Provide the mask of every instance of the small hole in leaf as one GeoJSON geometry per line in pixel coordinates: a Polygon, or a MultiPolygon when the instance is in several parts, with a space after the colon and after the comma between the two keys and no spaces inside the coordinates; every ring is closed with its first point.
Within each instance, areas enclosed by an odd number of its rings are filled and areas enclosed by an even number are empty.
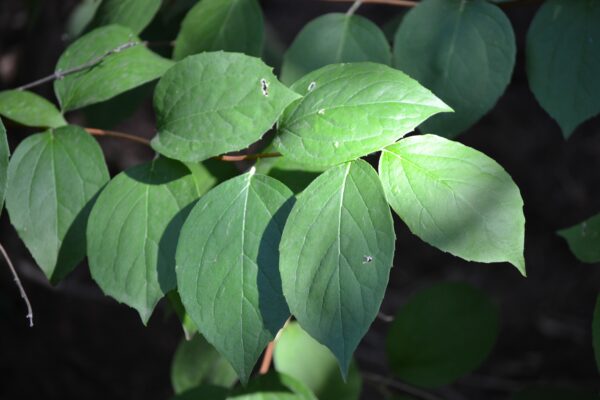
{"type": "Polygon", "coordinates": [[[371,256],[364,256],[363,259],[363,264],[367,264],[372,262],[373,261],[373,257],[371,256]]]}
{"type": "Polygon", "coordinates": [[[261,84],[262,94],[266,97],[268,97],[269,93],[268,91],[269,87],[269,85],[267,81],[265,79],[261,79],[261,84]]]}
{"type": "Polygon", "coordinates": [[[314,89],[316,86],[316,82],[313,81],[309,84],[308,89],[309,93],[310,91],[314,90],[314,89]]]}

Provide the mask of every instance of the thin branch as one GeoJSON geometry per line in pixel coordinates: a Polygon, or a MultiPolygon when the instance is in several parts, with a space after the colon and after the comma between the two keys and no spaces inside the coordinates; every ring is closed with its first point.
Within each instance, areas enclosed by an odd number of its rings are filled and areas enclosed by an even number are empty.
{"type": "Polygon", "coordinates": [[[150,141],[144,138],[137,136],[120,132],[100,129],[94,128],[84,128],[88,133],[94,136],[108,136],[118,138],[135,142],[150,146],[150,141]]]}
{"type": "Polygon", "coordinates": [[[360,6],[362,4],[363,0],[355,0],[351,7],[350,7],[346,13],[347,16],[352,16],[360,6]]]}
{"type": "Polygon", "coordinates": [[[242,155],[224,155],[216,157],[215,158],[222,161],[231,162],[241,161],[248,160],[254,160],[264,158],[271,158],[280,157],[282,153],[274,152],[272,153],[262,153],[242,155]]]}
{"type": "Polygon", "coordinates": [[[443,398],[426,391],[420,389],[404,383],[379,375],[371,373],[366,372],[362,374],[364,379],[373,383],[383,385],[392,388],[396,389],[402,392],[423,400],[444,400],[443,398]]]}
{"type": "Polygon", "coordinates": [[[28,314],[27,312],[26,318],[29,319],[29,326],[32,327],[34,326],[33,319],[33,312],[30,301],[20,280],[17,273],[15,268],[6,251],[0,243],[0,252],[3,256],[12,273],[15,282],[19,290],[20,294],[26,305],[28,314]]]}
{"type": "Polygon", "coordinates": [[[274,341],[270,341],[265,351],[262,362],[259,372],[262,376],[268,373],[272,362],[273,354],[275,343],[274,341]]]}
{"type": "Polygon", "coordinates": [[[146,45],[146,42],[139,42],[126,42],[107,52],[102,55],[80,65],[64,70],[57,70],[52,74],[27,84],[18,87],[17,90],[26,90],[55,80],[62,79],[68,75],[76,73],[95,66],[102,62],[107,57],[140,44],[146,45]]]}

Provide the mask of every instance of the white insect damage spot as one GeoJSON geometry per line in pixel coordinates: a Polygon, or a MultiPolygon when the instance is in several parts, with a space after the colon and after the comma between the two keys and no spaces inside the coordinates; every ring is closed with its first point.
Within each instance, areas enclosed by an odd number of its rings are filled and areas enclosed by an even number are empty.
{"type": "Polygon", "coordinates": [[[249,171],[248,173],[250,177],[254,175],[256,172],[256,167],[254,166],[252,166],[249,171]]]}
{"type": "Polygon", "coordinates": [[[310,92],[310,91],[314,90],[316,86],[316,82],[312,81],[309,85],[307,90],[310,92]]]}
{"type": "Polygon", "coordinates": [[[319,109],[317,113],[320,115],[324,115],[325,113],[325,109],[319,109]]]}
{"type": "Polygon", "coordinates": [[[368,264],[372,262],[373,261],[373,257],[371,256],[363,256],[363,264],[368,264]]]}
{"type": "Polygon", "coordinates": [[[260,84],[261,82],[261,88],[263,96],[268,97],[269,95],[269,84],[265,79],[261,79],[260,84]]]}
{"type": "Polygon", "coordinates": [[[339,142],[337,141],[334,142],[334,147],[337,148],[339,147],[339,142]]]}

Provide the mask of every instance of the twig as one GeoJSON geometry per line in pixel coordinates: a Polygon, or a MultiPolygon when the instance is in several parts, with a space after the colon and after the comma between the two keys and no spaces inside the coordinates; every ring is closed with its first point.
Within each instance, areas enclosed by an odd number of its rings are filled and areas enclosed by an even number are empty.
{"type": "MultiPolygon", "coordinates": [[[[94,136],[108,136],[131,141],[150,146],[150,141],[144,138],[126,133],[95,128],[84,128],[88,133],[94,136]]],[[[227,162],[233,162],[249,160],[254,160],[262,158],[270,158],[279,157],[282,155],[276,151],[272,153],[263,153],[240,155],[222,155],[213,158],[216,159],[227,162]]]]}
{"type": "Polygon", "coordinates": [[[47,82],[53,81],[58,79],[62,79],[67,76],[95,66],[102,62],[106,57],[120,52],[124,50],[140,44],[146,45],[146,42],[126,42],[107,52],[83,64],[64,70],[65,71],[57,70],[52,74],[27,84],[20,86],[15,90],[24,90],[41,85],[47,82]]]}
{"type": "Polygon", "coordinates": [[[352,16],[360,6],[362,4],[363,0],[355,0],[351,7],[350,7],[346,13],[347,16],[352,16]]]}
{"type": "Polygon", "coordinates": [[[146,139],[133,135],[115,131],[105,130],[94,128],[84,128],[88,133],[94,136],[108,136],[127,140],[143,144],[148,146],[150,145],[150,141],[146,139]]]}
{"type": "Polygon", "coordinates": [[[12,273],[15,282],[19,290],[20,294],[26,305],[28,314],[27,312],[26,318],[29,319],[29,326],[32,327],[34,326],[33,319],[33,312],[30,301],[20,280],[17,273],[15,268],[6,251],[0,243],[0,252],[3,256],[12,273]]]}
{"type": "Polygon", "coordinates": [[[271,365],[275,343],[274,341],[270,341],[265,351],[262,362],[259,372],[262,376],[268,373],[271,365]]]}
{"type": "Polygon", "coordinates": [[[224,155],[216,157],[215,158],[222,161],[232,162],[248,160],[254,160],[264,158],[271,158],[280,157],[282,153],[275,152],[271,153],[262,153],[242,155],[224,155]]]}
{"type": "Polygon", "coordinates": [[[426,391],[420,389],[404,383],[379,375],[367,372],[364,372],[362,375],[364,379],[373,383],[384,385],[388,387],[393,388],[405,393],[423,400],[444,400],[443,398],[426,391]]]}

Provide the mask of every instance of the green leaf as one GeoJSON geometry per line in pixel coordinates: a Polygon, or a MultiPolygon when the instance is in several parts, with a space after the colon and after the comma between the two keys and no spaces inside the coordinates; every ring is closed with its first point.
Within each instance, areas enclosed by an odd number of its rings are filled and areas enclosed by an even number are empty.
{"type": "Polygon", "coordinates": [[[552,385],[548,385],[544,386],[540,385],[527,388],[521,391],[511,398],[511,400],[598,400],[599,396],[597,391],[574,388],[552,385]]]}
{"type": "Polygon", "coordinates": [[[393,260],[395,241],[392,218],[376,173],[369,164],[360,159],[328,170],[311,183],[299,197],[286,223],[280,246],[281,259],[280,266],[284,294],[291,311],[303,329],[318,341],[329,348],[338,360],[342,374],[346,376],[355,349],[376,316],[383,298],[393,260]]]}
{"type": "Polygon", "coordinates": [[[180,230],[194,202],[201,194],[189,169],[179,162],[159,157],[154,161],[131,168],[114,177],[100,195],[91,212],[87,231],[88,255],[91,275],[105,294],[137,310],[145,325],[159,300],[168,292],[176,288],[175,263],[175,253],[180,230]]]}
{"type": "Polygon", "coordinates": [[[273,74],[271,68],[267,66],[259,59],[241,54],[218,52],[189,56],[166,73],[157,86],[154,99],[157,122],[158,135],[152,140],[152,145],[155,150],[169,157],[185,161],[199,161],[228,152],[241,150],[260,139],[274,124],[287,106],[299,96],[281,84],[273,74]]]}
{"type": "Polygon", "coordinates": [[[203,385],[178,394],[172,397],[171,400],[226,400],[228,397],[229,389],[221,387],[212,385],[203,385]]]}
{"type": "Polygon", "coordinates": [[[226,387],[231,387],[237,380],[237,375],[229,363],[200,335],[196,335],[191,341],[182,340],[178,346],[171,367],[171,382],[176,393],[182,393],[197,386],[209,384],[226,387]]]}
{"type": "Polygon", "coordinates": [[[293,196],[290,190],[272,178],[255,174],[251,172],[229,180],[210,191],[196,204],[183,227],[177,253],[177,282],[182,301],[186,309],[206,339],[229,360],[243,382],[247,381],[257,360],[268,342],[272,340],[289,316],[289,311],[281,291],[278,247],[282,230],[291,206],[293,196]]]}
{"type": "Polygon", "coordinates": [[[335,64],[343,62],[355,62],[368,61],[389,65],[391,60],[390,46],[381,30],[371,21],[360,16],[337,13],[333,13],[320,16],[307,24],[298,35],[284,56],[281,77],[284,83],[292,83],[308,73],[329,64],[335,64]]]}
{"type": "Polygon", "coordinates": [[[54,82],[54,90],[63,111],[68,111],[104,101],[158,78],[169,68],[173,65],[172,61],[162,58],[145,47],[132,31],[124,27],[112,25],[99,28],[81,37],[67,48],[58,61],[56,71],[66,71],[70,69],[90,65],[90,67],[69,75],[54,82]],[[94,63],[106,55],[100,63],[94,63]]]}
{"type": "Polygon", "coordinates": [[[161,6],[161,0],[103,0],[96,12],[90,26],[93,28],[112,24],[119,25],[130,28],[133,33],[138,34],[149,24],[161,6]]]}
{"type": "Polygon", "coordinates": [[[451,110],[430,92],[403,73],[381,64],[365,63],[331,65],[313,72],[296,82],[291,88],[305,97],[286,110],[279,123],[279,135],[275,138],[274,145],[284,156],[295,162],[312,167],[329,167],[377,151],[399,139],[429,117],[437,113],[451,110]]]}
{"type": "Polygon", "coordinates": [[[558,235],[564,238],[567,242],[572,253],[581,261],[587,263],[595,263],[600,262],[600,213],[583,222],[569,228],[558,231],[558,235]]]}
{"type": "Polygon", "coordinates": [[[525,276],[524,245],[524,227],[523,202],[518,188],[506,171],[492,159],[472,148],[434,135],[412,136],[384,149],[380,160],[379,171],[388,202],[413,233],[431,245],[466,260],[486,263],[508,261],[525,276]]]}
{"type": "Polygon", "coordinates": [[[391,368],[402,380],[414,385],[431,388],[446,385],[477,368],[487,357],[493,348],[498,334],[499,316],[496,308],[482,291],[465,284],[445,282],[436,284],[415,294],[398,312],[387,338],[387,352],[391,368]]]}
{"type": "Polygon", "coordinates": [[[295,378],[283,373],[277,373],[271,370],[270,372],[264,375],[260,375],[250,381],[246,387],[237,387],[227,399],[246,400],[318,400],[309,388],[295,378]]]}
{"type": "Polygon", "coordinates": [[[86,256],[86,228],[89,214],[97,194],[109,179],[108,171],[99,144],[87,133],[77,126],[66,126],[30,136],[20,143],[9,162],[6,204],[12,224],[38,264],[52,283],[56,283],[65,276],[86,256]]]}
{"type": "Polygon", "coordinates": [[[503,93],[510,81],[515,62],[516,47],[514,34],[509,19],[498,7],[483,0],[424,0],[406,14],[395,37],[394,48],[394,65],[429,89],[455,110],[454,114],[439,115],[421,125],[421,131],[452,137],[466,130],[475,123],[492,108],[503,93]]]}
{"type": "Polygon", "coordinates": [[[65,29],[66,40],[72,40],[80,35],[86,28],[92,20],[96,12],[102,1],[103,0],[83,0],[75,6],[68,18],[65,29]]]}
{"type": "Polygon", "coordinates": [[[600,2],[585,0],[548,0],[541,6],[531,25],[527,36],[526,59],[527,73],[531,89],[540,104],[559,124],[565,137],[568,138],[580,123],[600,113],[600,78],[598,74],[600,66],[600,2]]]}
{"type": "Polygon", "coordinates": [[[6,191],[7,182],[8,166],[9,162],[10,150],[7,139],[6,132],[5,128],[1,119],[0,120],[0,216],[2,213],[6,191]]]}
{"type": "Polygon", "coordinates": [[[191,9],[183,20],[181,29],[175,43],[174,58],[179,61],[189,55],[210,51],[220,50],[244,53],[255,56],[260,56],[262,51],[264,32],[264,25],[262,12],[258,0],[202,0],[191,9]]]}
{"type": "Polygon", "coordinates": [[[340,376],[336,358],[330,353],[328,349],[320,344],[307,334],[295,321],[288,324],[278,336],[276,343],[273,360],[277,371],[290,375],[306,385],[321,400],[335,400],[339,399],[350,400],[358,400],[361,392],[362,380],[355,362],[351,363],[348,377],[345,383],[340,376]]]}
{"type": "Polygon", "coordinates": [[[9,90],[0,92],[0,115],[5,117],[22,125],[33,127],[55,128],[68,124],[55,106],[44,98],[31,92],[18,90],[9,90]]]}
{"type": "Polygon", "coordinates": [[[592,327],[593,345],[598,371],[600,371],[600,294],[597,299],[593,317],[592,327]]]}

